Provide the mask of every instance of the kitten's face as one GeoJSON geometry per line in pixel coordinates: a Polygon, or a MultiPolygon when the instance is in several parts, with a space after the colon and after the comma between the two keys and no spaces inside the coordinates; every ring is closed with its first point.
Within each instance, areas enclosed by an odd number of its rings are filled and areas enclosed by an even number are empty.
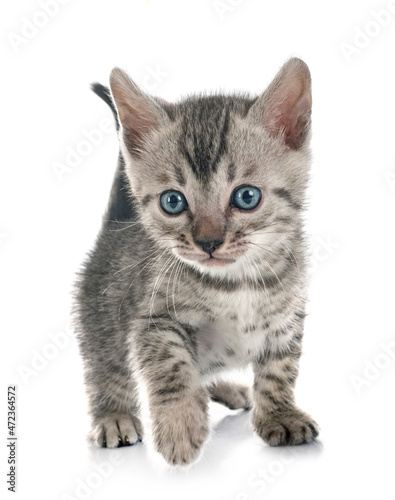
{"type": "MultiPolygon", "coordinates": [[[[164,247],[169,248],[177,257],[203,271],[212,274],[237,273],[244,269],[245,275],[256,271],[255,264],[262,264],[263,259],[270,263],[279,252],[284,254],[298,224],[300,213],[298,206],[302,204],[308,169],[308,154],[296,153],[288,150],[261,130],[253,126],[248,118],[236,116],[230,119],[226,151],[219,160],[215,170],[211,171],[207,177],[200,177],[195,174],[185,154],[176,149],[164,148],[165,144],[180,144],[180,134],[183,130],[181,123],[174,123],[174,129],[158,135],[152,142],[149,151],[138,160],[134,161],[136,168],[129,171],[134,196],[141,201],[142,220],[149,233],[164,247]],[[203,247],[203,242],[221,242],[219,246],[203,247]],[[303,163],[303,169],[295,168],[295,161],[303,163]],[[174,210],[175,214],[167,213],[174,210]]],[[[192,147],[187,149],[192,156],[192,147]]]]}
{"type": "Polygon", "coordinates": [[[299,63],[293,62],[297,75],[292,78],[292,68],[282,68],[283,78],[287,80],[282,86],[281,72],[266,93],[260,99],[251,99],[238,96],[217,96],[192,98],[176,105],[161,104],[153,100],[144,103],[141,94],[130,105],[122,106],[126,99],[112,81],[112,88],[123,127],[121,142],[133,195],[138,200],[143,224],[155,240],[184,262],[212,275],[237,274],[253,275],[263,269],[272,274],[287,257],[291,258],[292,239],[300,226],[300,212],[303,202],[309,167],[308,132],[310,107],[308,70],[299,63]],[[143,108],[148,109],[140,124],[143,108]]]}

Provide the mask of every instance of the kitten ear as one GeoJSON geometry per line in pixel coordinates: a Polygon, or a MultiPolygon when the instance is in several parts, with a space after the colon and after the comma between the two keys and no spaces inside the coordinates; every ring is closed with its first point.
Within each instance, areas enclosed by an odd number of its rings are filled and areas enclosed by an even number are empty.
{"type": "Polygon", "coordinates": [[[120,121],[123,128],[125,144],[131,154],[138,155],[143,148],[147,137],[152,130],[158,128],[169,120],[165,112],[156,101],[139,89],[139,88],[124,71],[117,67],[112,70],[110,77],[110,84],[112,95],[116,105],[120,121]]]}
{"type": "Polygon", "coordinates": [[[288,147],[295,150],[302,147],[308,135],[310,124],[312,102],[311,91],[311,77],[307,65],[301,60],[297,58],[291,58],[280,70],[266,91],[258,99],[251,108],[248,115],[264,126],[272,137],[280,137],[288,147]]]}

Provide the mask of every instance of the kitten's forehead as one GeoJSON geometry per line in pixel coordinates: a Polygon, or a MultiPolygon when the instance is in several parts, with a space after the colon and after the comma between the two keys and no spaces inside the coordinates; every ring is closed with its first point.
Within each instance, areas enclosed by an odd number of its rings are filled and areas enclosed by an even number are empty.
{"type": "MultiPolygon", "coordinates": [[[[201,183],[206,184],[213,176],[217,172],[219,164],[228,150],[229,132],[235,115],[245,116],[253,101],[249,99],[233,99],[228,96],[217,95],[215,96],[201,96],[189,99],[179,105],[177,110],[180,117],[179,134],[179,151],[192,173],[201,183]]],[[[229,173],[233,176],[234,172],[229,173]]]]}

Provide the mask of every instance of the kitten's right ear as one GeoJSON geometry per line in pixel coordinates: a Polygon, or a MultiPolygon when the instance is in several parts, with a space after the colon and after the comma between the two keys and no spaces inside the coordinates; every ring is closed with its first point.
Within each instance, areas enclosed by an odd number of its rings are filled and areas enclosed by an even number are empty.
{"type": "Polygon", "coordinates": [[[117,108],[119,119],[122,124],[125,144],[129,151],[133,155],[138,155],[144,147],[147,138],[151,131],[158,128],[169,120],[165,111],[148,95],[143,92],[139,88],[124,71],[117,67],[112,70],[110,77],[110,82],[111,92],[117,108]]]}

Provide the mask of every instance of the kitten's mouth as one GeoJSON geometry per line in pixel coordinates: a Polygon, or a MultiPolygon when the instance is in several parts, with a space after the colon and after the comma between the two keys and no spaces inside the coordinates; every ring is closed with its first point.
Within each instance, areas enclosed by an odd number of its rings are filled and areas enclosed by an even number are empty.
{"type": "Polygon", "coordinates": [[[235,262],[235,259],[225,258],[220,258],[210,255],[210,257],[204,259],[199,261],[199,263],[210,267],[221,266],[225,266],[235,262]]]}

